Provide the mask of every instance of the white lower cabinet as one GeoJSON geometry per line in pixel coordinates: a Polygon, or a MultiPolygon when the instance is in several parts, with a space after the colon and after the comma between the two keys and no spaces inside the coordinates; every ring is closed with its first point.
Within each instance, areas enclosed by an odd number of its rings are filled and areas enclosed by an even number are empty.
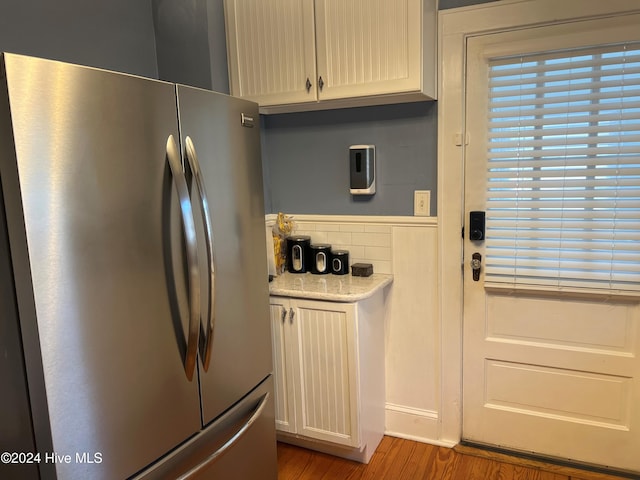
{"type": "Polygon", "coordinates": [[[271,296],[271,313],[276,405],[276,424],[281,440],[367,463],[384,432],[384,334],[382,293],[354,303],[342,303],[271,296]]]}

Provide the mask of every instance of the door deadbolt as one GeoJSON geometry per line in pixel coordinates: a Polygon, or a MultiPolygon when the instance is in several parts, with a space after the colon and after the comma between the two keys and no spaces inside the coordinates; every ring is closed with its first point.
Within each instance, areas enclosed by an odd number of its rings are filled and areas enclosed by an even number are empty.
{"type": "Polygon", "coordinates": [[[483,241],[485,238],[485,211],[471,211],[469,214],[469,239],[472,241],[483,241]]]}

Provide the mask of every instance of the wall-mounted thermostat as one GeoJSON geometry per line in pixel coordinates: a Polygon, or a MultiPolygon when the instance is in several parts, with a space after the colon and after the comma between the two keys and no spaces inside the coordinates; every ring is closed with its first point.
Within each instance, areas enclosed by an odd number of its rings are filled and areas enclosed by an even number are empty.
{"type": "Polygon", "coordinates": [[[349,147],[350,170],[350,193],[354,195],[371,195],[375,194],[375,145],[353,145],[349,147]]]}

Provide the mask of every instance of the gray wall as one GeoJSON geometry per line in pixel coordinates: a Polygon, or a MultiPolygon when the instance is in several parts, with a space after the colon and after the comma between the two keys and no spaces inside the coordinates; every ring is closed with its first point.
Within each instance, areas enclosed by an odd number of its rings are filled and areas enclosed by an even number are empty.
{"type": "Polygon", "coordinates": [[[157,74],[157,67],[151,5],[151,0],[118,0],[98,1],[76,0],[1,0],[0,5],[0,50],[98,67],[155,78],[157,74]]]}
{"type": "Polygon", "coordinates": [[[159,79],[210,89],[212,85],[210,69],[211,63],[208,40],[208,25],[206,0],[153,0],[152,5],[159,79]]]}
{"type": "Polygon", "coordinates": [[[226,37],[223,0],[207,0],[208,30],[208,39],[211,62],[210,66],[211,76],[212,90],[228,94],[230,92],[228,75],[227,58],[226,37]]]}
{"type": "Polygon", "coordinates": [[[223,0],[152,0],[153,20],[155,31],[159,78],[163,80],[195,86],[229,94],[229,89],[223,0]]]}
{"type": "Polygon", "coordinates": [[[302,214],[413,215],[413,190],[432,190],[432,212],[435,212],[436,172],[436,102],[415,103],[265,116],[264,122],[263,154],[270,186],[271,205],[266,208],[274,213],[279,211],[302,214]],[[376,194],[372,196],[354,196],[349,193],[349,164],[348,147],[354,144],[374,144],[376,148],[376,194]]]}

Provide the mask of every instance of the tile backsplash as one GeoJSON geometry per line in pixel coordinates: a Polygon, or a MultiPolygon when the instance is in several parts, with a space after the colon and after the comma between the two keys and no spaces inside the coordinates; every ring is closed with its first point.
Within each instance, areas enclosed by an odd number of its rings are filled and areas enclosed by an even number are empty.
{"type": "Polygon", "coordinates": [[[311,237],[311,244],[323,243],[331,245],[333,250],[343,249],[349,251],[350,264],[359,263],[371,263],[375,273],[392,274],[392,226],[383,224],[353,223],[299,221],[294,218],[294,233],[300,235],[307,235],[311,237]]]}

